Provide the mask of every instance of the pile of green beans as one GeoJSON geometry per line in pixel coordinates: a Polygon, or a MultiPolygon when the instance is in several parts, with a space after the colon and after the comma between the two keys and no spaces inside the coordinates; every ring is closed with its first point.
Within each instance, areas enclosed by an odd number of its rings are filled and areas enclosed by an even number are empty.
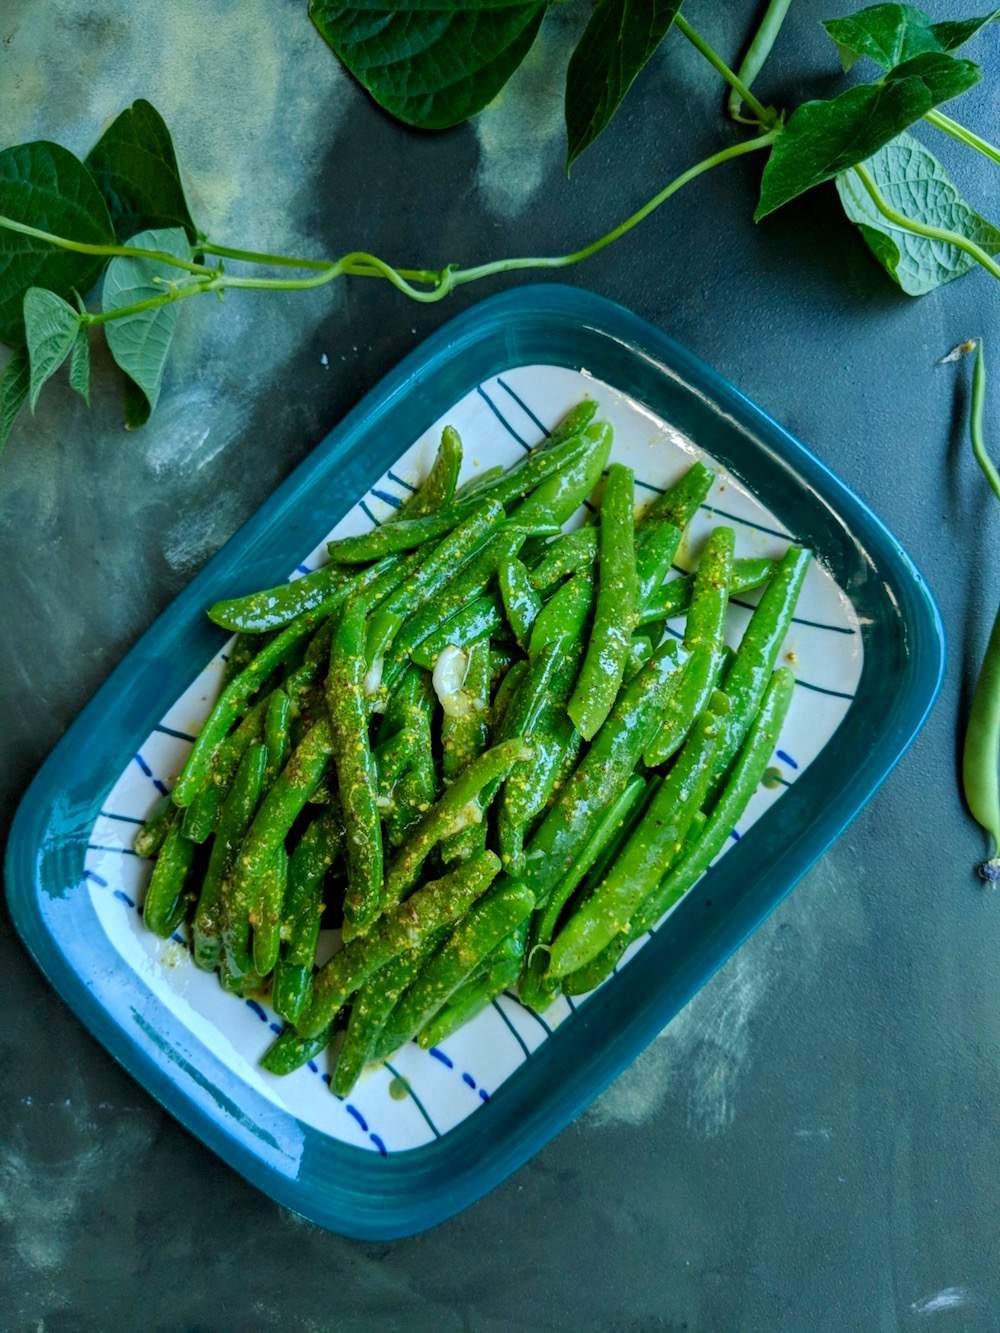
{"type": "Polygon", "coordinates": [[[613,433],[588,400],[571,410],[546,441],[509,470],[493,469],[461,487],[462,440],[449,426],[425,482],[391,521],[363,535],[330,542],[328,564],[297,581],[216,603],[208,615],[236,634],[223,686],[166,801],[156,807],[134,841],[137,854],[156,858],[143,909],[148,928],[166,937],[187,921],[194,962],[236,995],[268,997],[286,1026],[261,1063],[271,1074],[286,1075],[328,1048],[333,1092],[344,1097],[367,1067],[413,1039],[426,1048],[444,1040],[509,988],[535,1009],[600,983],[630,943],[693,885],[719,851],[765,773],[791,699],[793,677],[778,661],[810,555],[794,546],[779,560],[735,559],[733,530],[715,526],[693,575],[672,577],[672,561],[715,476],[698,462],[637,518],[633,472],[609,458],[613,433]],[[730,597],[765,588],[735,652],[724,641],[730,597]],[[340,930],[341,947],[317,967],[321,927],[340,930]],[[667,623],[682,616],[686,625],[679,645],[667,623]],[[584,526],[562,531],[594,499],[584,526]]]}

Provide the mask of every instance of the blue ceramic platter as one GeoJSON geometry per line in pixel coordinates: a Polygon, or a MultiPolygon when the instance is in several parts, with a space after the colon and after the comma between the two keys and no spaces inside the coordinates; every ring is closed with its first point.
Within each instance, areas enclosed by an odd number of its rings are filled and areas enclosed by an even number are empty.
{"type": "MultiPolygon", "coordinates": [[[[357,1237],[387,1239],[423,1230],[468,1205],[531,1156],[633,1059],[770,911],[859,810],[912,741],[939,688],[945,652],[937,610],[920,574],[882,523],[800,443],[707,367],[636,316],[586,291],[535,285],[485,302],[447,324],[397,368],[325,439],[141,639],[53,751],[19,808],[8,847],[5,879],[11,912],[26,945],[60,994],[111,1053],[182,1123],[268,1195],[319,1224],[357,1237]],[[428,1053],[413,1044],[368,1073],[345,1102],[333,1097],[322,1059],[279,1081],[256,1065],[280,1025],[264,1001],[238,1001],[190,963],[182,935],[164,943],[143,930],[139,912],[149,867],[130,852],[135,829],[176,773],[217,689],[228,643],[203,614],[212,601],[303,574],[323,560],[327,536],[362,531],[390,516],[427,471],[444,421],[457,425],[466,443],[466,474],[521,458],[573,402],[592,395],[615,428],[614,457],[634,467],[639,493],[653,496],[700,456],[714,464],[718,478],[677,559],[690,568],[711,526],[731,523],[740,555],[777,555],[794,539],[817,553],[784,652],[799,681],[768,784],[759,790],[720,860],[597,991],[535,1015],[506,994],[458,1034],[428,1053]]],[[[751,611],[752,596],[730,609],[730,638],[737,643],[751,611]]]]}

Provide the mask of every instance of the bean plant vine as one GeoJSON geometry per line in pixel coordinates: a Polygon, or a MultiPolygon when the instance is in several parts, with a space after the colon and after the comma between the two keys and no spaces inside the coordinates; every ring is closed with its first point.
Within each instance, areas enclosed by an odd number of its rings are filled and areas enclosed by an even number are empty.
{"type": "MultiPolygon", "coordinates": [[[[474,265],[408,268],[361,249],[328,259],[258,252],[216,241],[192,219],[169,130],[152,104],[140,99],[118,115],[83,161],[56,143],[36,141],[0,151],[0,339],[13,349],[0,378],[0,449],[24,403],[34,408],[45,382],[67,361],[70,385],[89,401],[91,332],[99,327],[126,380],[126,426],[141,426],[156,406],[177,317],[188,298],[239,291],[293,292],[314,289],[344,278],[385,281],[416,302],[438,302],[465,284],[513,271],[562,269],[580,263],[616,242],[697,177],[743,155],[767,152],[754,219],[760,220],[804,193],[833,180],[845,211],[890,276],[908,293],[917,296],[977,266],[1000,279],[1000,231],[962,199],[934,154],[906,131],[921,120],[997,164],[1000,150],[937,109],[981,80],[979,66],[954,52],[1000,14],[936,23],[921,11],[903,4],[878,4],[824,24],[847,68],[862,57],[881,66],[881,75],[829,99],[809,101],[789,112],[763,105],[751,88],[779,35],[792,0],[772,0],[736,71],[680,11],[680,0],[654,0],[641,7],[618,0],[599,0],[568,65],[566,93],[568,166],[604,131],[636,76],[671,31],[692,45],[727,84],[731,118],[752,132],[680,172],[632,215],[589,244],[566,254],[499,258],[474,265]]],[[[477,49],[491,57],[464,82],[414,101],[393,49],[392,19],[383,32],[384,68],[357,58],[361,11],[312,0],[311,15],[327,41],[373,96],[398,118],[430,129],[452,124],[478,109],[524,57],[546,9],[545,3],[457,4],[455,18],[435,40],[437,63],[476,26],[477,49]]]]}

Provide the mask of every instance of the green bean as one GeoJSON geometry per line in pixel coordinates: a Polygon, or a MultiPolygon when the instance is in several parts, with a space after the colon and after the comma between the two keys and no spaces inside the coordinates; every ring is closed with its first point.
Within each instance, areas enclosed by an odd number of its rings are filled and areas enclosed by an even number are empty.
{"type": "Polygon", "coordinates": [[[347,1097],[366,1065],[377,1058],[377,1048],[385,1030],[387,1022],[401,996],[412,983],[429,955],[442,943],[448,932],[447,927],[431,935],[421,947],[403,952],[379,969],[360,987],[353,999],[345,1037],[338,1054],[331,1085],[337,1095],[347,1097]]]}
{"type": "Polygon", "coordinates": [[[438,784],[432,747],[431,725],[436,703],[427,673],[412,666],[404,675],[399,686],[390,699],[379,735],[380,740],[394,729],[408,731],[411,744],[409,757],[410,767],[397,784],[393,794],[391,807],[385,812],[386,833],[391,846],[398,847],[418,823],[436,798],[438,784]]]}
{"type": "Polygon", "coordinates": [[[637,582],[634,541],[633,496],[633,472],[620,464],[613,464],[609,470],[601,507],[598,591],[590,640],[577,683],[568,705],[569,715],[585,740],[591,740],[609,714],[622,682],[629,644],[636,617],[637,582]]]}
{"type": "Polygon", "coordinates": [[[184,836],[176,822],[167,833],[153,867],[143,906],[143,918],[148,928],[161,937],[168,938],[184,916],[185,887],[194,859],[196,844],[184,836]]]}
{"type": "Polygon", "coordinates": [[[533,586],[540,591],[545,591],[569,575],[586,572],[593,567],[597,557],[598,543],[598,530],[596,526],[585,526],[564,534],[552,540],[543,550],[530,575],[533,586]]]}
{"type": "Polygon", "coordinates": [[[437,930],[464,915],[472,903],[486,891],[499,870],[499,858],[487,851],[458,867],[447,875],[416,890],[405,903],[394,905],[375,923],[366,937],[352,940],[330,959],[314,977],[312,996],[298,1027],[301,1036],[315,1035],[326,1026],[349,997],[375,972],[403,952],[416,950],[437,930]]]}
{"type": "Polygon", "coordinates": [[[222,675],[221,684],[223,688],[250,663],[266,644],[271,636],[265,634],[237,633],[229,648],[222,675]]]}
{"type": "Polygon", "coordinates": [[[178,811],[168,793],[159,799],[136,833],[133,843],[133,849],[138,856],[148,859],[155,856],[159,850],[169,830],[178,817],[178,811]]]}
{"type": "Polygon", "coordinates": [[[253,927],[253,952],[254,968],[261,977],[266,977],[272,972],[279,957],[281,938],[281,925],[287,888],[288,858],[285,846],[281,844],[257,881],[257,905],[251,916],[251,923],[253,927]]]}
{"type": "Polygon", "coordinates": [[[212,621],[222,627],[244,633],[260,633],[284,626],[301,614],[327,601],[336,590],[343,585],[345,597],[349,573],[335,564],[329,563],[300,578],[240,597],[218,601],[210,607],[207,614],[212,621]]]}
{"type": "Polygon", "coordinates": [[[368,740],[369,712],[364,690],[366,631],[366,605],[361,599],[352,599],[345,606],[333,633],[327,691],[329,732],[345,824],[348,884],[344,905],[344,926],[361,932],[378,916],[383,867],[383,854],[376,765],[368,740]]]}
{"type": "Polygon", "coordinates": [[[562,438],[549,449],[536,448],[503,474],[499,480],[481,493],[495,499],[507,508],[515,501],[535,490],[544,481],[561,471],[570,471],[581,458],[590,455],[600,441],[587,428],[562,438]]]}
{"type": "MultiPolygon", "coordinates": [[[[489,737],[488,713],[489,709],[490,657],[489,643],[485,640],[471,646],[468,655],[468,664],[463,689],[471,701],[471,708],[463,717],[443,714],[441,725],[441,746],[442,774],[446,783],[453,781],[463,770],[487,748],[489,737]]],[[[445,863],[465,859],[482,850],[485,844],[485,823],[481,820],[441,842],[441,856],[445,863]]]]}
{"type": "Polygon", "coordinates": [[[411,661],[431,670],[442,650],[448,646],[467,648],[478,641],[496,636],[504,626],[504,615],[499,594],[490,593],[476,598],[438,627],[410,651],[411,661]]]}
{"type": "Polygon", "coordinates": [[[590,991],[610,974],[629,945],[656,925],[670,908],[696,883],[722,849],[758,786],[771,759],[794,693],[794,674],[782,666],[774,672],[757,715],[720,797],[695,838],[690,836],[678,861],[643,900],[633,917],[628,930],[618,935],[588,963],[565,978],[564,988],[570,995],[590,991]]]}
{"type": "Polygon", "coordinates": [[[624,676],[625,683],[630,682],[652,655],[654,644],[649,636],[633,634],[630,641],[629,650],[624,676]]]}
{"type": "Polygon", "coordinates": [[[231,733],[221,744],[210,762],[207,783],[183,812],[183,829],[185,836],[196,842],[203,843],[217,826],[223,804],[244,753],[252,741],[262,736],[268,700],[266,695],[254,705],[231,733]]]}
{"type": "Polygon", "coordinates": [[[290,746],[290,724],[291,704],[287,694],[281,689],[275,689],[268,699],[264,722],[264,740],[268,756],[265,783],[269,786],[283,767],[288,757],[290,746]]]}
{"type": "Polygon", "coordinates": [[[264,787],[268,755],[266,747],[260,741],[251,741],[241,761],[231,788],[223,804],[218,827],[213,843],[194,918],[193,931],[193,953],[196,966],[212,972],[218,964],[221,947],[220,933],[223,885],[233,870],[240,845],[252,820],[264,787]]]}
{"type": "Polygon", "coordinates": [[[551,946],[548,975],[555,979],[570,973],[597,955],[617,934],[629,928],[630,917],[681,852],[688,827],[705,798],[724,733],[723,707],[729,708],[724,696],[716,696],[716,711],[708,710],[700,717],[679,756],[608,875],[585,903],[581,904],[562,927],[551,946]]]}
{"type": "Polygon", "coordinates": [[[282,933],[285,938],[274,971],[272,987],[272,1003],[275,1010],[286,1021],[295,1023],[303,1011],[311,989],[313,968],[323,909],[323,886],[327,871],[343,846],[343,826],[337,818],[325,812],[314,818],[303,833],[289,859],[287,886],[282,933]]]}
{"type": "MultiPolygon", "coordinates": [[[[639,624],[674,618],[689,611],[694,583],[694,575],[684,575],[659,586],[640,606],[639,624]]],[[[734,560],[730,596],[736,596],[755,589],[768,582],[775,570],[776,562],[766,558],[741,558],[734,560]]]]}
{"type": "Polygon", "coordinates": [[[640,545],[645,545],[655,520],[665,519],[683,532],[707,496],[715,479],[715,473],[700,461],[694,463],[676,483],[653,501],[642,514],[639,526],[641,535],[639,539],[640,545]]]}
{"type": "Polygon", "coordinates": [[[508,622],[521,648],[527,648],[531,629],[541,609],[541,599],[533,587],[525,565],[515,556],[503,562],[498,571],[499,586],[508,622]]]}
{"type": "Polygon", "coordinates": [[[613,437],[611,427],[604,422],[585,427],[578,438],[587,446],[581,455],[539,484],[514,512],[513,521],[533,525],[548,518],[559,528],[568,521],[599,483],[610,453],[613,437]]]}
{"type": "Polygon", "coordinates": [[[520,660],[512,664],[499,682],[491,705],[490,724],[491,729],[498,734],[502,733],[507,712],[528,670],[528,661],[520,660]]]}
{"type": "Polygon", "coordinates": [[[455,495],[463,457],[463,448],[460,434],[451,426],[445,426],[432,468],[418,490],[403,506],[400,513],[407,518],[418,518],[438,511],[450,503],[455,495]]]}
{"type": "Polygon", "coordinates": [[[427,556],[385,601],[383,609],[397,615],[409,617],[417,612],[452,580],[454,576],[483,546],[492,530],[504,519],[504,509],[496,502],[486,498],[480,506],[461,522],[440,542],[436,544],[427,556]]]}
{"type": "Polygon", "coordinates": [[[591,578],[583,573],[570,579],[551,596],[534,622],[529,647],[529,655],[535,656],[550,642],[564,638],[581,639],[594,602],[595,587],[591,578]]]}
{"type": "Polygon", "coordinates": [[[446,1004],[420,1031],[417,1038],[419,1045],[424,1049],[435,1047],[479,1013],[496,997],[515,984],[522,965],[526,940],[527,920],[523,922],[500,943],[484,961],[484,971],[472,976],[453,993],[446,1004]]]}
{"type": "Polygon", "coordinates": [[[394,908],[416,882],[423,864],[432,850],[447,837],[480,820],[484,816],[479,799],[485,788],[504,779],[516,760],[527,757],[528,752],[520,738],[498,743],[467,766],[424,817],[405,844],[396,854],[388,868],[383,893],[383,905],[394,908]]]}
{"type": "Polygon", "coordinates": [[[383,657],[390,648],[404,621],[404,616],[381,607],[372,613],[368,619],[366,635],[365,658],[366,666],[371,669],[376,660],[383,657]]]}
{"type": "Polygon", "coordinates": [[[733,563],[734,535],[732,528],[718,527],[711,533],[698,569],[685,631],[684,646],[689,652],[678,687],[670,700],[660,727],[644,754],[644,761],[648,767],[657,767],[665,763],[680,747],[698,716],[702,713],[715,686],[722,666],[722,650],[733,563]]]}
{"type": "Polygon", "coordinates": [[[787,633],[811,556],[808,550],[791,546],[781,560],[747,626],[735,658],[723,677],[722,688],[731,700],[732,708],[716,761],[716,782],[720,779],[736,755],[756,714],[787,633]]]}
{"type": "Polygon", "coordinates": [[[597,403],[592,399],[583,399],[566,413],[548,435],[536,448],[542,449],[549,448],[577,434],[590,424],[597,412],[597,403]]]}
{"type": "Polygon", "coordinates": [[[502,465],[495,465],[471,477],[457,489],[455,496],[456,500],[466,499],[488,489],[503,475],[506,470],[502,465]]]}
{"type": "Polygon", "coordinates": [[[322,1054],[333,1038],[333,1023],[317,1034],[308,1038],[300,1037],[290,1025],[286,1027],[264,1055],[259,1063],[267,1072],[284,1077],[322,1054]]]}
{"type": "Polygon", "coordinates": [[[526,851],[524,879],[542,907],[553,889],[592,836],[595,818],[624,790],[676,681],[676,645],[669,641],[659,647],[650,660],[623,691],[609,717],[572,776],[563,787],[556,802],[529,843],[526,851]]]}
{"type": "Polygon", "coordinates": [[[288,657],[296,647],[327,615],[331,607],[328,601],[300,616],[283,629],[223,691],[199,732],[173,790],[173,800],[182,808],[190,805],[196,795],[207,785],[212,758],[237,718],[246,710],[251,699],[274,669],[288,657]]]}
{"type": "Polygon", "coordinates": [[[499,943],[528,918],[534,905],[534,898],[528,889],[519,881],[507,881],[478,900],[458,922],[449,938],[421,969],[416,979],[400,1000],[393,1022],[395,1033],[405,1032],[405,1041],[419,1032],[499,943]]]}
{"type": "Polygon", "coordinates": [[[638,606],[642,608],[662,584],[670,570],[681,541],[681,530],[667,520],[659,519],[647,525],[643,532],[644,539],[641,548],[637,547],[636,556],[636,566],[638,581],[638,606]]]}
{"type": "Polygon", "coordinates": [[[648,784],[640,777],[634,777],[597,820],[592,833],[581,854],[553,890],[545,906],[534,914],[530,927],[528,941],[528,961],[518,990],[523,1003],[540,1013],[549,1006],[558,991],[558,985],[546,975],[548,948],[566,904],[605,850],[629,824],[630,818],[643,799],[648,784]]]}

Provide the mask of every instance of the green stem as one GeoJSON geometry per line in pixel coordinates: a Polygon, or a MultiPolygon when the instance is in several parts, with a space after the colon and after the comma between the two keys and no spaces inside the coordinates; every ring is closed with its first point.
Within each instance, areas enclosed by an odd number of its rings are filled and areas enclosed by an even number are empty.
{"type": "Polygon", "coordinates": [[[979,152],[996,163],[1000,165],[1000,149],[959,123],[935,109],[925,114],[924,119],[938,129],[979,152]]]}
{"type": "Polygon", "coordinates": [[[213,270],[162,251],[154,251],[128,246],[89,243],[70,240],[7,217],[0,215],[0,228],[42,240],[59,248],[83,254],[98,256],[126,256],[147,259],[154,258],[169,265],[201,276],[213,274],[213,270]]]}
{"type": "MultiPolygon", "coordinates": [[[[337,261],[290,256],[266,252],[260,252],[220,245],[206,240],[199,246],[203,252],[244,262],[261,264],[266,266],[302,268],[325,272],[340,266],[339,270],[352,276],[383,277],[382,271],[375,265],[360,260],[347,266],[343,260],[337,261]]],[[[403,278],[414,281],[434,282],[437,276],[434,271],[397,269],[397,273],[403,278]]]]}
{"type": "MultiPolygon", "coordinates": [[[[749,90],[769,56],[793,0],[770,0],[766,10],[737,71],[737,77],[749,90]]],[[[732,118],[743,123],[754,123],[740,113],[744,99],[739,90],[733,86],[728,97],[728,112],[732,118]]]]}
{"type": "Polygon", "coordinates": [[[952,245],[966,253],[995,277],[1000,279],[1000,265],[981,247],[961,234],[917,221],[899,212],[888,203],[879,192],[874,180],[864,165],[860,163],[852,169],[864,187],[879,213],[899,230],[923,236],[929,239],[952,245]]]}
{"type": "Polygon", "coordinates": [[[719,55],[701,35],[689,24],[682,14],[678,13],[674,20],[674,25],[717,71],[755,114],[760,124],[764,127],[772,126],[776,118],[774,111],[764,107],[743,82],[725,63],[719,55]]]}
{"type": "Polygon", "coordinates": [[[158,297],[149,298],[124,306],[96,313],[81,314],[81,322],[88,325],[103,324],[167,305],[180,300],[214,290],[218,290],[228,283],[225,278],[219,277],[204,283],[197,283],[171,290],[158,297]]]}
{"type": "Polygon", "coordinates": [[[984,423],[986,374],[982,339],[980,338],[977,345],[973,376],[971,408],[970,415],[970,434],[974,456],[996,496],[1000,500],[1000,474],[989,455],[985,444],[984,423]]]}

